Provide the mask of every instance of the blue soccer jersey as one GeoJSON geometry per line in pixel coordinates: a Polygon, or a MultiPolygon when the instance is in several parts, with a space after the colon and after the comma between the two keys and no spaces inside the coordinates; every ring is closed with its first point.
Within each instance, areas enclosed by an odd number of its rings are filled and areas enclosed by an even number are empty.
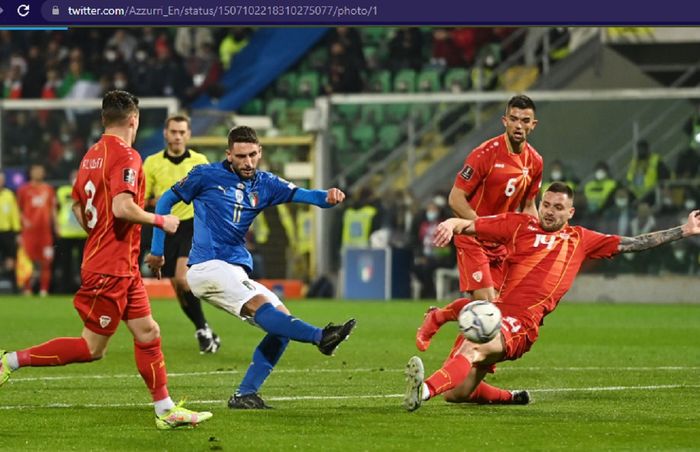
{"type": "Polygon", "coordinates": [[[290,202],[297,188],[294,184],[284,180],[269,172],[257,171],[255,177],[249,180],[242,179],[231,169],[227,161],[196,166],[187,176],[172,187],[172,191],[185,203],[189,204],[194,200],[194,237],[189,257],[188,266],[215,259],[242,266],[251,272],[253,264],[251,255],[245,246],[245,235],[257,215],[267,207],[290,202]]]}

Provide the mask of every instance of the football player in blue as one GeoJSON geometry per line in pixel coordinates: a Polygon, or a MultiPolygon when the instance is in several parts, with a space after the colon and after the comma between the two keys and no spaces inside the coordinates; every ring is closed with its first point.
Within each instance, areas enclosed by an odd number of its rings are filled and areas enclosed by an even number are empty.
{"type": "MultiPolygon", "coordinates": [[[[231,409],[260,409],[269,408],[257,392],[280,358],[290,340],[315,344],[323,354],[332,355],[341,342],[348,338],[357,321],[351,319],[341,325],[330,324],[322,329],[294,317],[274,293],[248,276],[252,269],[252,258],[245,246],[245,235],[258,213],[268,207],[283,203],[296,202],[327,208],[343,202],[345,194],[335,187],[328,190],[310,190],[299,188],[271,173],[257,170],[262,154],[262,148],[253,129],[244,125],[230,129],[225,161],[196,166],[188,175],[163,194],[156,206],[157,214],[167,214],[176,202],[194,203],[194,238],[188,262],[187,280],[195,296],[235,316],[259,326],[267,333],[254,352],[252,361],[240,385],[227,403],[231,409]]],[[[145,260],[157,274],[164,263],[163,251],[164,234],[157,229],[153,235],[151,251],[145,260]]]]}

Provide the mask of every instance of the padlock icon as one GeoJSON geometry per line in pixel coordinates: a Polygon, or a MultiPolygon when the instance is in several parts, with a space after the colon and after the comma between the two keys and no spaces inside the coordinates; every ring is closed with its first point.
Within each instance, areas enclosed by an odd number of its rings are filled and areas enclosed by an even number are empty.
{"type": "Polygon", "coordinates": [[[52,15],[57,16],[61,13],[60,12],[59,6],[55,5],[52,8],[52,15]]]}

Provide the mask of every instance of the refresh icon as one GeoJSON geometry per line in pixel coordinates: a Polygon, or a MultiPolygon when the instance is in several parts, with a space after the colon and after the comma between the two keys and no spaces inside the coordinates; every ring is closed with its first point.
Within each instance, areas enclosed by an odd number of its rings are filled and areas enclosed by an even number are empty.
{"type": "Polygon", "coordinates": [[[17,14],[21,17],[25,17],[29,15],[30,9],[30,5],[28,4],[20,4],[17,8],[17,14]]]}

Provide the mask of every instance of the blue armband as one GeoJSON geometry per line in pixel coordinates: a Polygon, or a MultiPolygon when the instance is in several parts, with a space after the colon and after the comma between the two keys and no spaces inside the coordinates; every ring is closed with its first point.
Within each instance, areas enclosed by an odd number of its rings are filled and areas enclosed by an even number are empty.
{"type": "Polygon", "coordinates": [[[309,190],[301,188],[297,188],[294,193],[292,198],[292,202],[296,202],[301,203],[314,205],[323,208],[328,208],[334,206],[326,201],[328,191],[324,190],[309,190]]]}
{"type": "MultiPolygon", "coordinates": [[[[170,188],[161,197],[157,203],[155,209],[155,214],[164,215],[170,214],[172,207],[181,200],[178,197],[170,188]]],[[[165,232],[159,228],[153,228],[152,240],[150,253],[155,256],[164,256],[164,248],[165,232]]]]}

